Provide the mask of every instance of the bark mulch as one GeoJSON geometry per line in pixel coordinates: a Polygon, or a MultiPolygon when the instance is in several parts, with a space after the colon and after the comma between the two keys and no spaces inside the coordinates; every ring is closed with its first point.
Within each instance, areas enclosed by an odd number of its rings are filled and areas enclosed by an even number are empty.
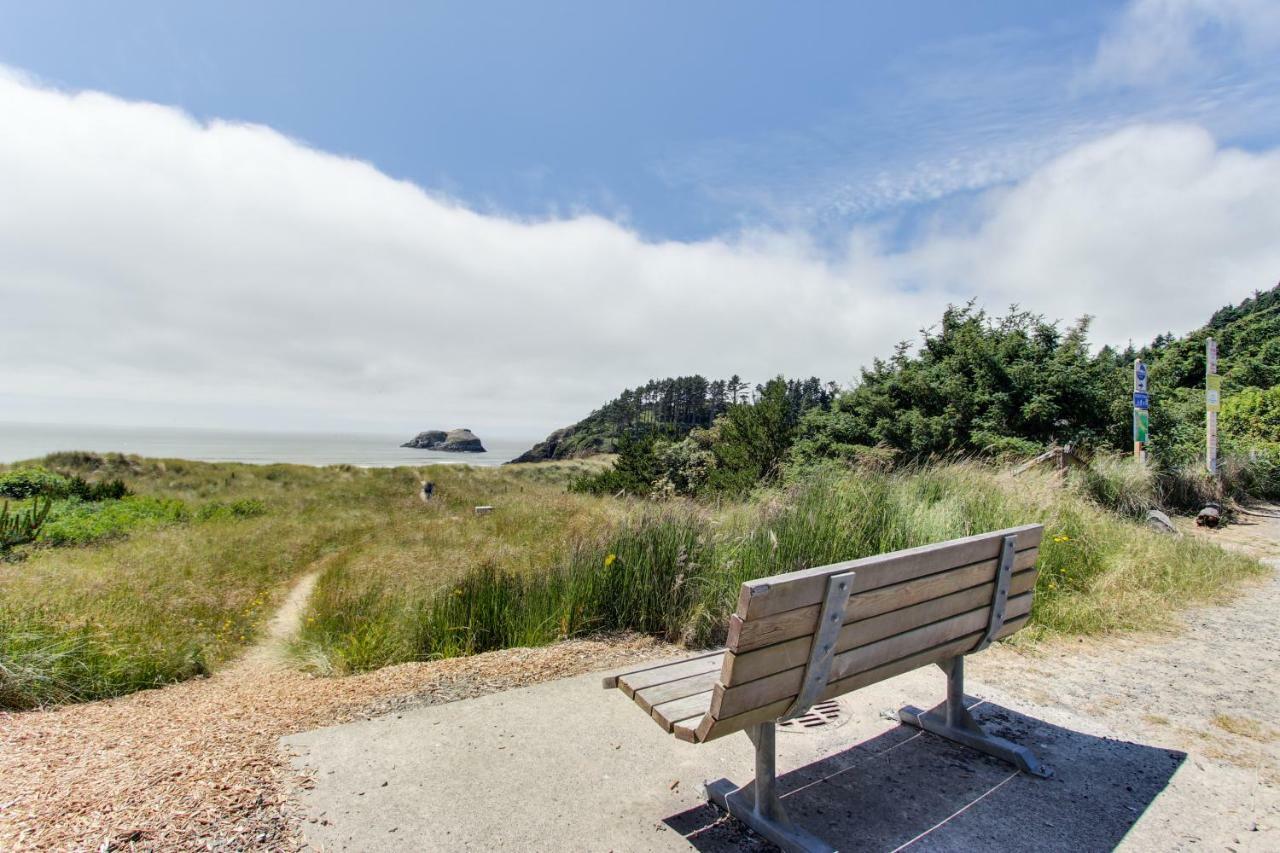
{"type": "Polygon", "coordinates": [[[361,718],[408,705],[442,703],[617,666],[670,653],[671,649],[648,638],[631,637],[569,641],[545,648],[505,650],[466,658],[400,665],[361,675],[342,678],[311,677],[267,655],[252,655],[215,675],[117,699],[33,712],[0,714],[0,849],[115,850],[295,850],[299,845],[298,820],[288,792],[303,781],[292,772],[276,741],[284,735],[361,718]]]}

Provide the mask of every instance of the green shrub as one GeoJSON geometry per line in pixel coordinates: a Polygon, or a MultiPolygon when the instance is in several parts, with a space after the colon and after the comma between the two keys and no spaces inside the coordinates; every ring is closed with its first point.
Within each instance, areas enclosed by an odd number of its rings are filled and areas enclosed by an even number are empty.
{"type": "Polygon", "coordinates": [[[1269,389],[1247,388],[1227,395],[1221,403],[1220,426],[1224,437],[1267,443],[1280,443],[1280,384],[1269,389]]]}
{"type": "Polygon", "coordinates": [[[53,497],[65,497],[70,487],[70,481],[63,476],[39,466],[17,469],[0,475],[0,496],[20,500],[36,496],[53,497]]]}
{"type": "Polygon", "coordinates": [[[82,501],[91,502],[97,502],[107,500],[118,500],[132,494],[122,479],[117,478],[100,482],[89,482],[78,474],[72,476],[68,483],[67,494],[82,501]]]}
{"type": "Polygon", "coordinates": [[[148,528],[185,521],[191,516],[186,504],[181,500],[147,496],[130,496],[122,499],[95,503],[71,501],[58,505],[52,519],[47,522],[39,537],[40,541],[56,545],[82,545],[107,539],[120,537],[137,528],[148,528]]]}
{"type": "Polygon", "coordinates": [[[51,498],[35,498],[29,508],[11,511],[7,500],[0,509],[0,553],[5,553],[17,545],[33,542],[37,537],[51,510],[52,502],[51,498]]]}

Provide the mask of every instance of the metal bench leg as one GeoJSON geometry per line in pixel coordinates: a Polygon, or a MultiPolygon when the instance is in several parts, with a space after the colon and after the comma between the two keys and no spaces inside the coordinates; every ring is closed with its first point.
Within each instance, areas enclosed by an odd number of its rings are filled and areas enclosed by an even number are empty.
{"type": "Polygon", "coordinates": [[[1001,759],[1032,775],[1048,778],[1053,771],[1044,766],[1028,748],[986,733],[964,705],[964,658],[959,656],[937,664],[947,675],[948,690],[946,702],[926,713],[912,706],[905,707],[897,713],[900,721],[1001,759]]]}
{"type": "Polygon", "coordinates": [[[754,781],[741,789],[725,778],[706,784],[708,798],[787,853],[835,853],[835,848],[790,822],[776,791],[776,731],[774,722],[765,722],[746,730],[755,747],[756,774],[754,781]]]}

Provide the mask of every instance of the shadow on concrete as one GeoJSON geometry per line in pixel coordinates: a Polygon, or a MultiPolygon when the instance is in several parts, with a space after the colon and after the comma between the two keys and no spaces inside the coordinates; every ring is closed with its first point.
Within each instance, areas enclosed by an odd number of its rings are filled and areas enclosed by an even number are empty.
{"type": "MultiPolygon", "coordinates": [[[[1113,850],[1165,786],[1187,756],[1182,752],[1088,735],[1041,722],[995,705],[981,703],[972,710],[989,732],[1031,747],[1056,775],[1043,780],[1017,772],[1011,765],[904,725],[779,778],[784,804],[792,820],[842,851],[946,850],[1099,851],[1113,850]]],[[[700,851],[773,850],[773,846],[709,804],[667,818],[664,822],[700,851]]],[[[739,737],[743,750],[752,749],[745,735],[739,737]]],[[[779,740],[804,734],[779,734],[779,740]]]]}

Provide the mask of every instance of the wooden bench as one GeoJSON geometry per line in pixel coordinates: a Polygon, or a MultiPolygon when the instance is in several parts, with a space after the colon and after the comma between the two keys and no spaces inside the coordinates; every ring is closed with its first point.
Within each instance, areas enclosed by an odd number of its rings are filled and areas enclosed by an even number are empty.
{"type": "Polygon", "coordinates": [[[744,583],[723,651],[607,677],[603,686],[622,690],[666,731],[683,741],[700,743],[745,730],[756,748],[755,782],[741,788],[724,779],[707,783],[709,798],[785,850],[829,850],[833,849],[789,821],[776,794],[775,722],[802,715],[814,704],[934,663],[947,674],[947,700],[929,713],[909,706],[899,712],[899,720],[1008,761],[1034,776],[1050,774],[1025,747],[985,733],[971,715],[963,701],[963,658],[1020,629],[1029,620],[1043,526],[1027,525],[847,562],[787,573],[744,583]]]}

